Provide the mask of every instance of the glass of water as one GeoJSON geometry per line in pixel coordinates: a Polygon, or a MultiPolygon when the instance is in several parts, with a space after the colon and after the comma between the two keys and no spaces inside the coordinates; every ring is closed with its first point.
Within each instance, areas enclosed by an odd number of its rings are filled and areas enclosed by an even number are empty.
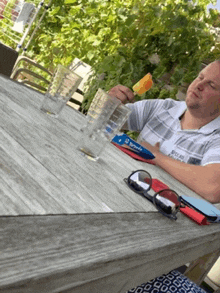
{"type": "Polygon", "coordinates": [[[99,88],[96,94],[88,111],[87,116],[86,123],[81,130],[80,137],[78,143],[78,149],[83,153],[89,157],[96,161],[98,159],[108,143],[112,140],[113,136],[117,134],[126,121],[131,111],[129,108],[122,104],[120,100],[116,98],[109,96],[106,92],[99,88]]]}
{"type": "Polygon", "coordinates": [[[57,117],[66,104],[77,89],[79,85],[82,80],[82,77],[71,71],[65,67],[61,65],[58,65],[53,77],[52,81],[45,95],[45,97],[42,105],[41,108],[42,111],[53,116],[57,117]]]}

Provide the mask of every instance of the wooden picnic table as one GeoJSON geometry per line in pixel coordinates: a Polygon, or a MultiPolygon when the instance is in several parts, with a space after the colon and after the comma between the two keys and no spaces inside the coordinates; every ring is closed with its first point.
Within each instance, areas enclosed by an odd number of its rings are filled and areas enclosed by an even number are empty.
{"type": "Polygon", "coordinates": [[[160,214],[150,202],[130,190],[123,181],[133,170],[146,169],[153,177],[161,180],[178,193],[198,197],[199,196],[158,167],[134,160],[110,143],[97,162],[88,159],[76,149],[80,128],[85,121],[84,115],[67,106],[63,110],[57,119],[39,111],[44,96],[36,91],[0,75],[0,253],[0,292],[21,293],[32,292],[50,293],[89,292],[89,293],[124,292],[144,282],[219,249],[220,245],[220,225],[199,226],[179,212],[177,221],[173,221],[160,214]]]}

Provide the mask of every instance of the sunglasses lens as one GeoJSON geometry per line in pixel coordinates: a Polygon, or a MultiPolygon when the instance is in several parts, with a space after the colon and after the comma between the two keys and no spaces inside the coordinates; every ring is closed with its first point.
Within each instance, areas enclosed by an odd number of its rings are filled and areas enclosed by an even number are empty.
{"type": "Polygon", "coordinates": [[[174,191],[170,190],[164,190],[162,191],[157,193],[154,197],[154,203],[159,211],[161,212],[168,217],[176,219],[176,213],[178,212],[180,204],[179,197],[174,191]]]}
{"type": "Polygon", "coordinates": [[[132,188],[136,190],[137,192],[146,191],[150,189],[151,185],[151,181],[152,181],[151,177],[149,173],[144,171],[138,171],[134,173],[129,177],[128,182],[132,188]]]}

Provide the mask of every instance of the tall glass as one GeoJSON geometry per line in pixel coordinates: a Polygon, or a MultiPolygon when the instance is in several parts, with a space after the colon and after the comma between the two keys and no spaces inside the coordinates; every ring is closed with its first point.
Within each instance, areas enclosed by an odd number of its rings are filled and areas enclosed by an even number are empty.
{"type": "Polygon", "coordinates": [[[81,81],[82,81],[82,77],[71,71],[65,67],[61,65],[58,65],[54,75],[51,83],[45,95],[45,98],[41,107],[41,110],[46,113],[54,116],[57,117],[78,87],[81,81]]]}
{"type": "Polygon", "coordinates": [[[99,89],[95,96],[93,101],[90,107],[87,115],[87,119],[86,123],[81,130],[80,138],[78,144],[78,149],[85,154],[94,160],[98,159],[105,148],[105,146],[112,140],[113,136],[117,134],[126,121],[131,111],[129,108],[124,105],[116,98],[110,97],[106,92],[101,89],[99,89]]]}

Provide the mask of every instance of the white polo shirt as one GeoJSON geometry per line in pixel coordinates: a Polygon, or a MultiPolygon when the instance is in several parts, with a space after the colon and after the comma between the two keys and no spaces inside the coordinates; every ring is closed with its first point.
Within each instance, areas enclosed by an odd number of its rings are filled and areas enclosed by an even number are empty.
{"type": "Polygon", "coordinates": [[[204,165],[212,163],[220,163],[220,116],[199,129],[191,130],[182,130],[179,118],[186,111],[187,107],[185,101],[177,101],[170,99],[161,100],[162,99],[154,100],[145,100],[139,101],[133,104],[126,104],[133,111],[129,117],[128,122],[129,129],[140,132],[140,138],[154,146],[155,142],[160,142],[160,151],[164,154],[183,162],[196,165],[204,165]]]}

